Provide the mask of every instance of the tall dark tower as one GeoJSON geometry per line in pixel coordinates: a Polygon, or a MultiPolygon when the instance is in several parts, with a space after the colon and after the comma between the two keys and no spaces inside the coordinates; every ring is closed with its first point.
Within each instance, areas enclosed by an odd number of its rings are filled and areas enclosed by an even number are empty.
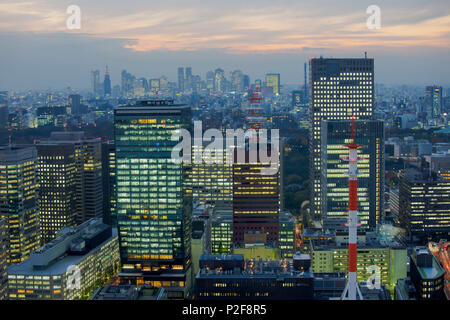
{"type": "Polygon", "coordinates": [[[309,64],[309,88],[310,92],[309,111],[310,121],[309,126],[310,160],[311,206],[312,214],[317,218],[323,218],[322,205],[323,198],[321,192],[322,159],[321,148],[322,143],[321,126],[322,120],[347,120],[352,118],[359,119],[371,119],[373,114],[374,94],[374,58],[365,58],[327,59],[323,57],[310,59],[309,64]]]}
{"type": "Polygon", "coordinates": [[[106,66],[104,81],[104,96],[111,95],[111,82],[109,72],[108,66],[106,66]]]}

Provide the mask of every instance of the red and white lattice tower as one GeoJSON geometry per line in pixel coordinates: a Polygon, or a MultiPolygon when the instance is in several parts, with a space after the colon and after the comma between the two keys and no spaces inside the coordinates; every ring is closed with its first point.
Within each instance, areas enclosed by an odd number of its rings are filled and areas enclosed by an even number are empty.
{"type": "Polygon", "coordinates": [[[341,300],[356,300],[358,295],[360,300],[363,300],[361,292],[357,283],[357,237],[358,217],[357,213],[358,207],[358,198],[357,189],[358,185],[357,174],[357,164],[359,159],[356,150],[362,146],[356,143],[355,118],[352,116],[352,121],[351,144],[344,145],[349,149],[349,158],[344,160],[349,161],[349,203],[348,220],[347,224],[349,232],[348,255],[348,278],[346,286],[341,296],[341,300]]]}
{"type": "Polygon", "coordinates": [[[259,87],[260,86],[256,85],[255,88],[249,97],[248,100],[250,104],[247,119],[250,129],[258,130],[262,128],[263,121],[261,103],[262,97],[260,96],[259,87]]]}

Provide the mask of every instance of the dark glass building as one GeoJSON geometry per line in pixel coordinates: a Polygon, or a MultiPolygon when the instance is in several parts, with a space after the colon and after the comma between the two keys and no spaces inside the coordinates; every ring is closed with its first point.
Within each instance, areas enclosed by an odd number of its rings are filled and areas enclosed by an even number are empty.
{"type": "Polygon", "coordinates": [[[106,141],[102,143],[102,170],[103,192],[104,193],[103,200],[103,222],[110,225],[117,227],[116,206],[116,177],[115,179],[116,172],[115,167],[116,163],[115,154],[116,151],[114,141],[106,141]]]}
{"type": "Polygon", "coordinates": [[[120,251],[122,265],[121,282],[131,284],[146,284],[167,289],[168,298],[182,298],[188,295],[191,259],[190,227],[191,223],[192,201],[189,190],[185,189],[186,176],[185,167],[172,161],[171,156],[172,150],[179,141],[172,141],[171,135],[182,128],[190,128],[190,106],[174,104],[173,100],[138,101],[135,105],[119,107],[114,111],[114,121],[116,154],[117,204],[116,208],[119,233],[120,251]]]}
{"type": "Polygon", "coordinates": [[[55,238],[61,228],[71,226],[75,226],[77,216],[76,167],[75,148],[73,144],[47,144],[43,143],[37,145],[38,155],[38,174],[40,186],[39,191],[40,222],[41,228],[41,236],[43,243],[47,243],[55,238]]]}
{"type": "MultiPolygon", "coordinates": [[[[358,215],[362,228],[374,230],[382,217],[384,210],[384,122],[377,120],[355,120],[356,143],[363,145],[358,150],[358,156],[362,159],[358,160],[358,215]]],[[[348,157],[348,148],[344,146],[351,141],[352,120],[326,120],[322,123],[321,132],[322,136],[321,159],[322,163],[321,186],[322,209],[324,225],[331,223],[335,219],[346,219],[348,215],[348,163],[342,159],[348,157]]]]}
{"type": "Polygon", "coordinates": [[[429,174],[428,170],[424,172],[412,168],[408,168],[402,174],[400,179],[399,194],[399,225],[406,230],[408,237],[412,240],[416,239],[422,242],[429,240],[439,241],[441,239],[449,238],[450,232],[450,180],[443,179],[435,173],[429,174]]]}

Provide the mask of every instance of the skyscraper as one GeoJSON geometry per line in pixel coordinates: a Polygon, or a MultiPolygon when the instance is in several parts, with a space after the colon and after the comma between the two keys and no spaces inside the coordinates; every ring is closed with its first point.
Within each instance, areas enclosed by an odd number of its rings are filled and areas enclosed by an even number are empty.
{"type": "Polygon", "coordinates": [[[192,84],[193,80],[192,69],[191,67],[186,67],[185,71],[186,71],[185,85],[185,89],[191,89],[193,88],[192,84]]]}
{"type": "Polygon", "coordinates": [[[265,85],[268,87],[272,88],[273,92],[275,95],[280,93],[280,74],[266,74],[265,79],[265,85]]]}
{"type": "Polygon", "coordinates": [[[427,119],[431,120],[434,118],[439,117],[442,113],[442,106],[443,102],[442,95],[442,87],[433,85],[434,86],[427,86],[426,88],[426,92],[425,99],[427,119]]]}
{"type": "Polygon", "coordinates": [[[8,123],[9,112],[8,107],[8,92],[6,91],[0,91],[0,129],[5,128],[7,127],[8,123]]]}
{"type": "Polygon", "coordinates": [[[0,219],[4,219],[6,223],[7,233],[7,260],[8,264],[15,263],[20,263],[29,257],[30,253],[37,249],[40,244],[39,219],[37,170],[37,153],[35,147],[12,146],[0,147],[0,219]]]}
{"type": "Polygon", "coordinates": [[[206,74],[206,88],[210,90],[215,90],[215,73],[212,71],[208,71],[206,74]]]}
{"type": "Polygon", "coordinates": [[[105,74],[104,79],[104,95],[106,96],[110,96],[111,94],[111,83],[109,71],[108,66],[106,66],[105,74]]]}
{"type": "Polygon", "coordinates": [[[243,92],[244,90],[244,75],[241,70],[236,70],[231,73],[231,80],[232,90],[236,91],[237,92],[243,92]]]}
{"type": "Polygon", "coordinates": [[[450,180],[446,180],[434,173],[424,172],[411,168],[407,168],[401,175],[399,190],[399,225],[406,230],[407,236],[411,239],[417,238],[423,241],[430,239],[436,241],[450,237],[450,180]]]}
{"type": "Polygon", "coordinates": [[[44,144],[51,144],[55,146],[69,144],[73,146],[76,167],[75,168],[76,202],[76,223],[79,224],[91,218],[103,218],[103,203],[102,174],[101,141],[98,139],[92,139],[84,137],[84,132],[52,132],[50,138],[44,144]]]}
{"type": "Polygon", "coordinates": [[[74,114],[80,114],[81,112],[81,96],[78,94],[71,94],[73,95],[69,95],[69,99],[68,99],[70,110],[71,111],[67,113],[74,114]]]}
{"type": "Polygon", "coordinates": [[[216,204],[231,205],[232,199],[232,165],[226,161],[227,153],[226,148],[224,145],[223,154],[223,159],[222,163],[213,163],[213,159],[208,159],[206,153],[204,155],[203,153],[207,143],[201,141],[193,144],[192,158],[198,152],[203,155],[203,161],[200,163],[193,162],[191,166],[189,183],[191,184],[193,198],[198,200],[202,203],[206,203],[215,206],[216,204]]]}
{"type": "Polygon", "coordinates": [[[184,79],[185,79],[184,73],[184,69],[183,67],[179,67],[178,70],[178,88],[180,91],[184,91],[185,87],[184,79]]]}
{"type": "Polygon", "coordinates": [[[121,85],[122,95],[126,95],[125,96],[133,89],[133,84],[135,77],[129,73],[125,70],[122,70],[121,75],[121,85]]]}
{"type": "Polygon", "coordinates": [[[214,90],[220,92],[225,92],[226,90],[226,81],[225,74],[223,69],[218,68],[218,69],[215,70],[214,87],[214,90]]]}
{"type": "MultiPolygon", "coordinates": [[[[359,158],[358,163],[358,215],[362,228],[374,230],[382,217],[384,210],[384,122],[377,120],[355,120],[356,142],[363,146],[357,150],[359,158]]],[[[322,163],[321,192],[324,227],[328,225],[337,225],[332,221],[338,219],[346,221],[348,214],[348,165],[341,159],[348,156],[348,150],[344,145],[350,142],[351,130],[351,120],[323,120],[321,130],[322,148],[321,157],[322,163]]]]}
{"type": "Polygon", "coordinates": [[[187,179],[183,164],[174,163],[171,158],[172,149],[179,142],[171,140],[172,134],[179,130],[190,126],[190,108],[184,105],[174,104],[172,100],[156,100],[154,101],[141,101],[136,104],[117,108],[114,115],[116,154],[117,202],[117,220],[119,232],[120,250],[122,266],[121,281],[136,284],[148,284],[166,287],[169,298],[181,298],[187,295],[190,279],[191,254],[190,249],[190,224],[192,208],[192,201],[185,184],[187,179]]]}
{"type": "Polygon", "coordinates": [[[46,243],[55,238],[59,230],[67,226],[75,226],[77,215],[76,200],[76,168],[75,149],[73,144],[49,144],[41,143],[36,146],[38,153],[38,174],[40,186],[39,193],[40,220],[42,241],[46,243]]]}
{"type": "Polygon", "coordinates": [[[268,164],[263,162],[258,158],[256,162],[250,160],[250,152],[245,149],[245,160],[240,163],[236,152],[233,167],[233,241],[236,243],[246,243],[248,238],[260,237],[260,241],[267,243],[278,243],[279,235],[279,216],[281,199],[280,186],[280,169],[274,175],[261,175],[261,168],[268,167],[268,164]]]}
{"type": "Polygon", "coordinates": [[[374,95],[374,62],[373,58],[354,59],[314,58],[309,61],[309,84],[310,107],[309,113],[310,117],[309,130],[310,156],[311,211],[314,216],[322,217],[321,185],[320,181],[322,172],[321,147],[321,120],[342,120],[349,119],[353,116],[357,119],[371,119],[373,113],[374,95]]]}
{"type": "Polygon", "coordinates": [[[100,83],[100,71],[98,70],[94,70],[92,71],[91,72],[91,90],[94,95],[99,95],[101,90],[100,83]]]}
{"type": "Polygon", "coordinates": [[[103,222],[110,225],[117,227],[116,210],[116,172],[115,167],[116,163],[115,154],[116,150],[115,146],[114,141],[107,141],[102,143],[102,172],[103,188],[104,196],[103,200],[104,204],[103,215],[104,213],[103,222]]]}

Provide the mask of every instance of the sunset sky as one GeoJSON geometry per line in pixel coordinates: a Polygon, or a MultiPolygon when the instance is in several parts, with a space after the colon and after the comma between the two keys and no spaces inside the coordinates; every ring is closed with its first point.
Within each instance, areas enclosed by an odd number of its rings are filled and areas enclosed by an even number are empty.
{"type": "Polygon", "coordinates": [[[201,0],[167,0],[161,1],[139,0],[116,1],[110,0],[55,0],[23,1],[0,0],[0,90],[57,87],[89,88],[89,70],[96,68],[103,72],[106,64],[110,67],[113,85],[119,83],[121,70],[126,69],[137,76],[154,77],[165,75],[175,82],[177,66],[191,66],[194,74],[200,74],[203,79],[206,71],[221,67],[228,73],[237,68],[250,75],[252,81],[268,72],[280,72],[282,83],[299,84],[303,82],[303,63],[310,57],[363,57],[365,51],[375,59],[375,82],[422,85],[435,83],[450,86],[450,5],[448,0],[367,1],[361,0],[327,1],[323,0],[297,1],[201,0]],[[66,29],[67,7],[73,3],[81,8],[81,30],[66,29]],[[381,30],[368,30],[366,8],[373,3],[381,8],[381,30]]]}

